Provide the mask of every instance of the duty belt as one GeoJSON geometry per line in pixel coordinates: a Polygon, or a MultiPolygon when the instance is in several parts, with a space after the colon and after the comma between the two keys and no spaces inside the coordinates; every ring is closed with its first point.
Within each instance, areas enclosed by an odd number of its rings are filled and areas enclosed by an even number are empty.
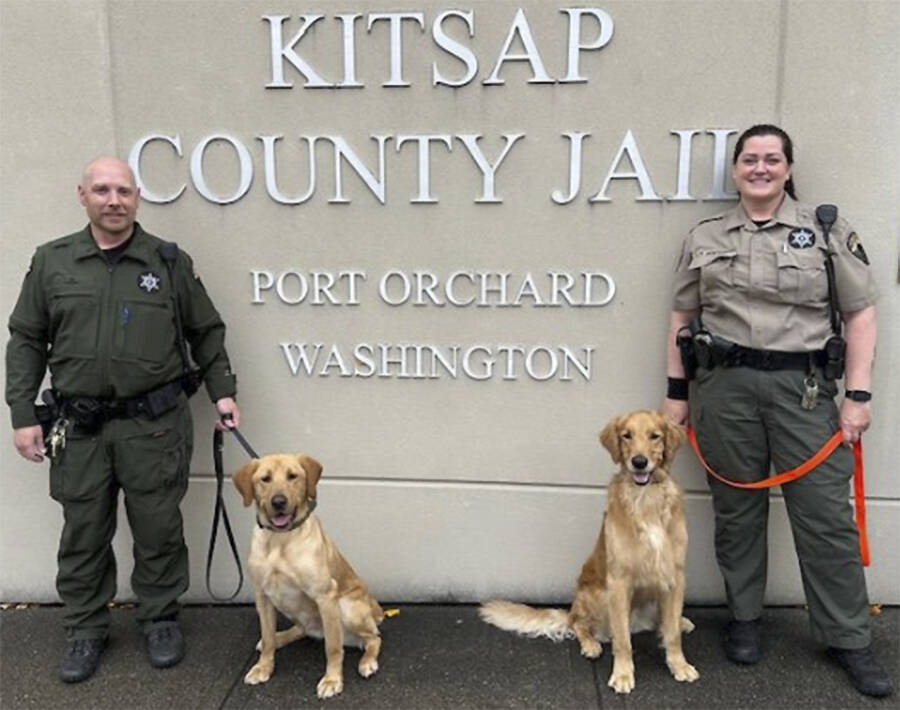
{"type": "Polygon", "coordinates": [[[725,347],[718,347],[714,344],[710,346],[711,363],[716,366],[727,367],[746,367],[759,370],[793,370],[810,371],[814,366],[823,367],[827,360],[824,351],[796,352],[754,349],[735,344],[725,347]]]}
{"type": "Polygon", "coordinates": [[[113,419],[142,417],[153,420],[176,407],[178,395],[184,390],[182,380],[178,379],[136,397],[121,399],[104,399],[78,395],[70,396],[62,395],[60,403],[62,411],[80,427],[89,430],[99,428],[102,424],[113,419]]]}

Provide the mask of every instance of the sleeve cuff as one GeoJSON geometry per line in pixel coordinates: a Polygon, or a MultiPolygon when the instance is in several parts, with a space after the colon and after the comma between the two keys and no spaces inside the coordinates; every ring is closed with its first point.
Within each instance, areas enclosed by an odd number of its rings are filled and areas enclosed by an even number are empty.
{"type": "Polygon", "coordinates": [[[35,406],[33,402],[21,402],[10,405],[11,419],[13,428],[16,429],[38,425],[39,423],[34,410],[35,406]]]}
{"type": "Polygon", "coordinates": [[[206,379],[206,388],[212,402],[214,403],[220,399],[226,397],[234,397],[237,391],[236,384],[236,376],[233,374],[229,374],[206,379]]]}

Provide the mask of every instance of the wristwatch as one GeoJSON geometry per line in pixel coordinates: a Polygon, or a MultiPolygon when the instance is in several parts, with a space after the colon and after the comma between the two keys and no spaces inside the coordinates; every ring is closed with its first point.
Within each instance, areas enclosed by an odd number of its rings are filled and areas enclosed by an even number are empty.
{"type": "Polygon", "coordinates": [[[845,398],[858,402],[869,402],[872,398],[871,392],[864,390],[845,390],[845,398]]]}

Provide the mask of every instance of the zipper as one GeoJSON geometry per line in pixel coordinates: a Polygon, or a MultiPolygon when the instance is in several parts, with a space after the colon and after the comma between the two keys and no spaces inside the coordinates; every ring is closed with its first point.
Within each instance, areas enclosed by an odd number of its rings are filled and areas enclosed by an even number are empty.
{"type": "Polygon", "coordinates": [[[114,266],[108,263],[104,265],[107,275],[104,290],[101,321],[101,329],[105,327],[106,333],[101,335],[100,339],[103,350],[99,353],[100,378],[105,394],[112,394],[112,385],[110,379],[110,362],[113,345],[113,338],[116,330],[112,325],[116,314],[111,312],[111,295],[113,290],[112,286],[114,266]]]}

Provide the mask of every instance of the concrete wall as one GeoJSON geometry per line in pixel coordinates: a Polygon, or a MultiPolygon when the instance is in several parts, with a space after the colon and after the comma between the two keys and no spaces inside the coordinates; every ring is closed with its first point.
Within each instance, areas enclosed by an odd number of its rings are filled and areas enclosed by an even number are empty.
{"type": "MultiPolygon", "coordinates": [[[[867,573],[872,601],[899,602],[900,480],[895,469],[900,386],[890,371],[900,360],[898,261],[898,48],[900,5],[891,1],[607,2],[601,6],[615,26],[604,48],[579,52],[582,82],[566,82],[568,21],[561,2],[471,2],[473,38],[460,17],[447,18],[442,29],[473,52],[479,67],[474,79],[457,88],[432,84],[433,65],[449,79],[464,76],[466,65],[437,46],[431,26],[448,5],[428,0],[396,6],[358,0],[333,11],[331,3],[4,0],[0,7],[0,227],[3,243],[0,312],[9,314],[34,246],[85,223],[74,189],[83,164],[99,153],[127,155],[142,137],[159,134],[181,141],[182,157],[164,141],[151,141],[140,160],[145,189],[162,196],[187,187],[172,203],[142,203],[138,217],[147,230],[178,241],[189,252],[229,327],[228,346],[239,380],[244,432],[260,451],[305,450],[324,463],[319,512],[328,530],[380,598],[399,600],[473,600],[496,594],[543,601],[568,600],[580,564],[595,540],[613,466],[595,436],[613,414],[658,405],[664,390],[664,347],[673,256],[690,225],[733,204],[714,198],[715,132],[761,122],[781,123],[796,140],[795,178],[803,200],[836,202],[861,235],[882,291],[872,427],[866,438],[868,516],[874,563],[867,573]],[[323,343],[319,372],[333,343],[346,355],[359,343],[500,348],[592,349],[590,377],[538,379],[550,368],[546,350],[535,353],[530,375],[518,355],[510,379],[502,357],[491,378],[342,377],[334,361],[324,376],[292,373],[280,343],[323,343]],[[512,299],[529,273],[545,295],[551,272],[606,272],[617,291],[606,306],[514,307],[390,304],[379,295],[379,279],[392,270],[446,278],[455,271],[509,272],[512,299]],[[246,194],[228,205],[204,198],[190,174],[191,152],[206,137],[226,134],[247,148],[254,175],[246,194]],[[309,187],[305,136],[341,137],[378,180],[378,136],[386,136],[383,199],[343,162],[343,203],[337,203],[333,141],[316,140],[316,192],[299,205],[280,204],[266,191],[263,142],[258,136],[284,136],[277,143],[277,187],[296,199],[309,187]],[[341,304],[282,303],[271,289],[255,304],[251,271],[364,272],[355,306],[338,282],[333,292],[341,304]],[[344,77],[340,12],[361,14],[355,25],[357,88],[305,88],[304,76],[280,58],[288,88],[265,88],[274,81],[268,15],[289,14],[280,48],[289,45],[329,83],[344,77]],[[487,84],[520,8],[550,81],[542,83],[529,62],[506,60],[498,73],[505,85],[487,84]],[[424,29],[408,21],[401,26],[403,87],[391,85],[389,25],[369,15],[390,10],[423,13],[424,29]],[[415,202],[422,191],[415,144],[399,138],[413,133],[449,136],[431,147],[431,203],[415,202]],[[475,135],[488,162],[500,157],[505,135],[521,134],[495,173],[495,203],[462,136],[475,135]],[[563,205],[569,185],[569,133],[585,133],[580,194],[563,205]],[[593,201],[609,175],[629,172],[638,153],[657,197],[635,179],[610,179],[606,201],[593,201]],[[689,180],[679,183],[679,131],[693,130],[689,180]],[[293,46],[300,11],[325,15],[293,46]],[[630,156],[614,162],[629,133],[635,142],[630,156]]],[[[0,560],[3,600],[52,600],[60,511],[47,495],[47,468],[19,460],[8,436],[0,440],[3,470],[0,560]]],[[[692,602],[721,602],[724,594],[714,559],[709,491],[694,456],[685,450],[674,470],[687,492],[689,520],[688,598],[692,602]]],[[[198,434],[190,490],[183,506],[192,558],[191,600],[207,600],[203,574],[215,490],[209,441],[214,412],[201,393],[193,403],[198,434]]],[[[769,602],[800,603],[802,591],[781,497],[771,496],[769,602]]],[[[211,194],[223,199],[240,190],[237,153],[220,139],[207,149],[202,169],[211,194]]],[[[120,598],[129,598],[130,540],[123,515],[115,545],[120,564],[120,598]]],[[[228,486],[227,501],[244,553],[253,518],[228,486]]],[[[222,540],[214,577],[220,594],[236,579],[222,540]]],[[[599,22],[586,15],[580,42],[598,38],[599,22]]],[[[227,442],[229,471],[246,460],[236,442],[227,442]]],[[[523,56],[524,24],[506,54],[523,56]]],[[[387,298],[396,298],[401,277],[393,277],[387,298]]],[[[474,376],[485,351],[474,350],[474,376]]]]}

